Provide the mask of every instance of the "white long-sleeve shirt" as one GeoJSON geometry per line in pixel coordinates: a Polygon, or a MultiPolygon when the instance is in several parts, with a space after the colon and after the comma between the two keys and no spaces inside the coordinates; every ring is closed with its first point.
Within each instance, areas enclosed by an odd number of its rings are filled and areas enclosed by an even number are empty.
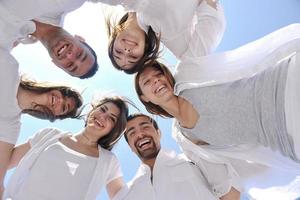
{"type": "Polygon", "coordinates": [[[122,5],[128,11],[135,11],[137,14],[137,20],[140,27],[147,33],[150,25],[155,33],[160,34],[161,41],[178,59],[185,55],[190,56],[202,56],[211,53],[217,46],[222,39],[225,28],[225,19],[222,7],[218,4],[217,9],[212,7],[204,0],[199,5],[199,0],[184,0],[186,1],[162,0],[159,1],[155,0],[90,0],[94,2],[99,2],[111,5],[122,5]]]}
{"type": "Polygon", "coordinates": [[[207,172],[216,179],[221,179],[228,178],[227,174],[227,170],[218,170],[220,165],[213,163],[203,161],[200,168],[190,161],[182,154],[178,155],[174,152],[161,150],[157,156],[153,169],[151,182],[151,170],[146,164],[141,164],[133,180],[128,183],[128,187],[123,188],[114,198],[114,200],[141,200],[139,199],[148,200],[183,200],[181,199],[196,200],[202,199],[209,200],[216,200],[220,196],[224,195],[224,193],[228,192],[231,187],[230,181],[223,180],[228,183],[226,191],[217,191],[216,185],[211,185],[208,183],[206,178],[207,172]]]}
{"type": "MultiPolygon", "coordinates": [[[[34,33],[36,29],[35,24],[32,20],[34,19],[38,21],[56,26],[63,26],[64,17],[66,14],[80,7],[86,0],[60,0],[56,1],[48,0],[28,0],[24,1],[20,0],[0,0],[0,46],[6,46],[10,49],[12,48],[15,41],[27,38],[28,35],[34,33]]],[[[36,40],[27,40],[25,43],[32,42],[36,40]]]]}

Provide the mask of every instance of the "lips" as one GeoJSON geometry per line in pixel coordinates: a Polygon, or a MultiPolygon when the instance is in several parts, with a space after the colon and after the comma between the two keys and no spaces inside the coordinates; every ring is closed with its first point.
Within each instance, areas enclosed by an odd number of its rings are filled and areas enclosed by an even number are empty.
{"type": "Polygon", "coordinates": [[[164,84],[160,86],[154,91],[157,95],[157,93],[160,94],[161,94],[167,91],[167,89],[166,84],[165,86],[164,84]]]}
{"type": "Polygon", "coordinates": [[[58,48],[57,54],[59,57],[64,54],[64,53],[68,46],[66,43],[65,45],[63,45],[59,50],[58,48]]]}
{"type": "Polygon", "coordinates": [[[135,145],[138,149],[143,150],[147,149],[151,146],[152,142],[152,139],[147,137],[148,138],[144,138],[139,140],[135,143],[135,145]]]}
{"type": "Polygon", "coordinates": [[[124,38],[124,42],[129,45],[132,46],[138,45],[137,44],[137,43],[131,40],[125,39],[124,38]]]}
{"type": "Polygon", "coordinates": [[[104,125],[100,119],[95,118],[94,121],[96,125],[100,128],[103,128],[104,126],[104,125]]]}

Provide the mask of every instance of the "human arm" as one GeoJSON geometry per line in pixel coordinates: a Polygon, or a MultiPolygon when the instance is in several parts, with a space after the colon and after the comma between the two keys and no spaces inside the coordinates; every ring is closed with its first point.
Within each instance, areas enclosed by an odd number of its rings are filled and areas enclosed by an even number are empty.
{"type": "Polygon", "coordinates": [[[25,142],[27,143],[24,143],[13,148],[11,156],[8,167],[8,169],[16,167],[20,161],[29,150],[30,150],[31,146],[29,142],[25,142]]]}
{"type": "Polygon", "coordinates": [[[9,163],[12,153],[14,145],[14,144],[9,143],[1,141],[0,142],[0,150],[1,154],[0,159],[0,197],[2,197],[4,189],[3,180],[4,182],[5,175],[8,168],[9,163]]]}
{"type": "Polygon", "coordinates": [[[114,199],[112,198],[119,192],[121,188],[125,186],[125,185],[124,181],[122,177],[118,177],[120,178],[117,178],[111,181],[107,184],[106,189],[110,199],[114,199]]]}
{"type": "Polygon", "coordinates": [[[240,192],[238,190],[233,187],[231,187],[230,191],[224,195],[220,197],[220,200],[239,200],[240,198],[240,192]]]}
{"type": "Polygon", "coordinates": [[[183,56],[193,57],[197,57],[206,55],[211,53],[217,47],[221,40],[223,36],[225,30],[226,24],[223,9],[218,1],[212,0],[202,0],[202,1],[196,10],[196,20],[189,44],[187,49],[183,56]]]}

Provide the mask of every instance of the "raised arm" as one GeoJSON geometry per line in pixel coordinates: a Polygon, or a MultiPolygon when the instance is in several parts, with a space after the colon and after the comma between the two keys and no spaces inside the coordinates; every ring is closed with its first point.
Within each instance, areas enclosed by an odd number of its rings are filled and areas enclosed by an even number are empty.
{"type": "Polygon", "coordinates": [[[225,29],[225,18],[224,14],[223,9],[220,4],[217,0],[202,0],[197,9],[196,14],[196,19],[197,19],[195,23],[194,30],[191,37],[188,48],[182,56],[194,57],[198,57],[202,56],[207,55],[214,51],[219,44],[223,36],[225,29]]]}

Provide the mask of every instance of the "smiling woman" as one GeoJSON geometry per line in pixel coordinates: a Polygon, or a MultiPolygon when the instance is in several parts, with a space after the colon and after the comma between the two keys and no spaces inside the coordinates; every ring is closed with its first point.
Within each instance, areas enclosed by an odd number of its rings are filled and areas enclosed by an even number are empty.
{"type": "Polygon", "coordinates": [[[99,100],[88,114],[85,126],[78,134],[73,135],[69,132],[65,133],[59,129],[49,128],[41,130],[32,138],[25,143],[14,148],[14,152],[10,161],[10,167],[18,166],[17,167],[9,182],[4,194],[4,199],[11,199],[18,200],[25,199],[38,200],[46,198],[51,199],[94,200],[103,186],[106,186],[108,193],[111,198],[119,191],[124,184],[118,161],[113,153],[110,151],[121,137],[126,124],[126,119],[128,115],[128,108],[125,102],[121,97],[116,96],[114,97],[106,97],[99,100]],[[48,169],[51,164],[51,170],[48,169]],[[26,179],[23,178],[26,173],[26,179]]]}

